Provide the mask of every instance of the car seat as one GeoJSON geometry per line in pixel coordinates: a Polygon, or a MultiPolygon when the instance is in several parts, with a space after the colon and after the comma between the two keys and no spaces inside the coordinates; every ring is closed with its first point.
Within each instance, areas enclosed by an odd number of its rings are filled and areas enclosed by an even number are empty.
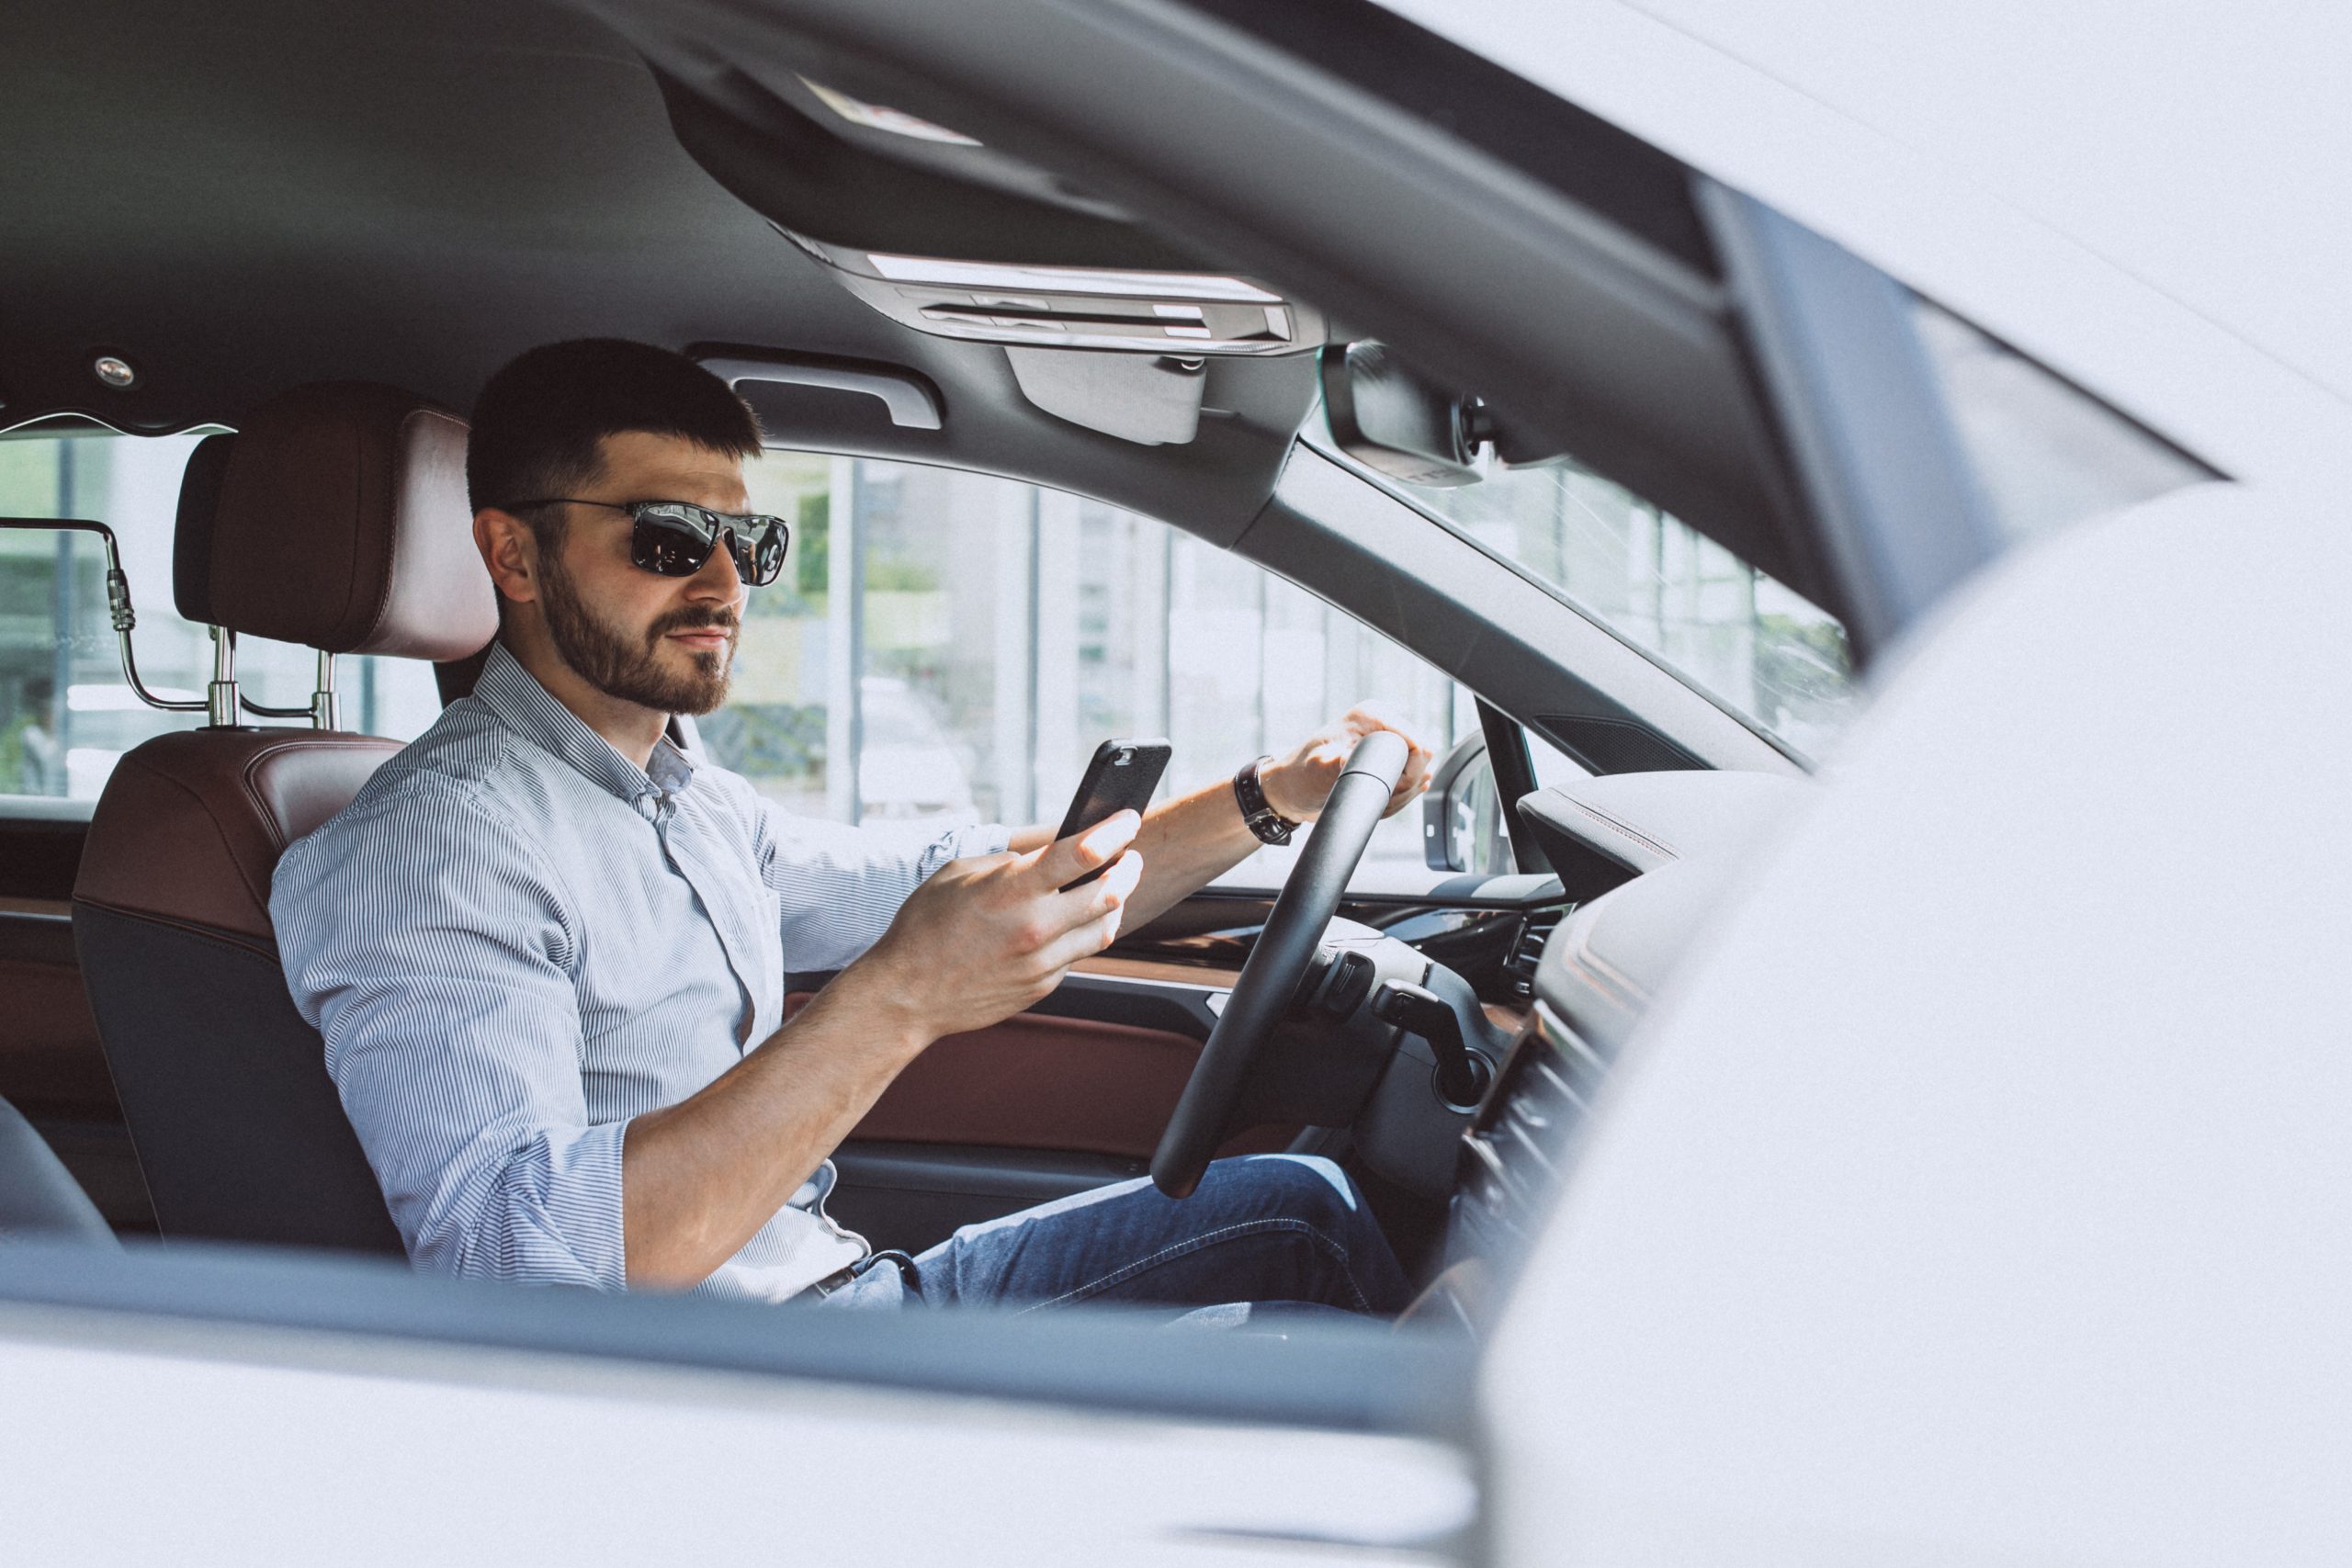
{"type": "MultiPolygon", "coordinates": [[[[401,1241],[324,1066],[322,1041],[296,1011],[280,968],[266,907],[272,873],[283,849],[340,811],[400,743],[380,738],[312,728],[209,728],[158,736],[121,758],[95,809],[74,895],[74,942],[106,1055],[164,1235],[398,1253],[401,1241]]],[[[322,650],[451,660],[476,654],[496,631],[495,595],[472,541],[464,475],[466,425],[456,416],[388,386],[332,382],[296,389],[261,406],[232,438],[215,438],[191,457],[175,541],[175,596],[185,617],[322,650]]]]}
{"type": "Polygon", "coordinates": [[[77,1240],[117,1246],[113,1233],[93,1202],[32,1125],[7,1101],[0,1099],[0,1244],[12,1239],[77,1240]]]}

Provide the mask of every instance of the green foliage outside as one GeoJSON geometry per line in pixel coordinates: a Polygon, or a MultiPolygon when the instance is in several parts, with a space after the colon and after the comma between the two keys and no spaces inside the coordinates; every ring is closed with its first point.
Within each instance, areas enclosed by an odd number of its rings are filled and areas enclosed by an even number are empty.
{"type": "Polygon", "coordinates": [[[1815,722],[1849,705],[1852,697],[1850,652],[1843,628],[1832,620],[1803,621],[1783,613],[1758,614],[1754,658],[1758,690],[1770,693],[1798,718],[1815,722]]]}
{"type": "Polygon", "coordinates": [[[825,757],[826,715],[822,705],[763,705],[730,704],[697,720],[698,734],[710,755],[723,766],[752,778],[796,778],[820,775],[825,757]]]}
{"type": "MultiPolygon", "coordinates": [[[[0,440],[0,516],[49,516],[55,513],[59,460],[55,443],[38,440],[0,440]]],[[[0,544],[11,555],[49,548],[49,536],[36,534],[18,534],[0,544]]]]}
{"type": "MultiPolygon", "coordinates": [[[[106,520],[110,465],[99,445],[109,438],[104,436],[69,439],[17,436],[0,439],[0,516],[54,517],[65,511],[63,491],[71,486],[71,512],[82,517],[106,520]]],[[[54,550],[54,535],[0,530],[0,555],[47,555],[54,550]]]]}
{"type": "Polygon", "coordinates": [[[792,550],[797,563],[795,580],[802,596],[821,597],[829,586],[830,559],[829,547],[830,499],[827,493],[820,491],[801,495],[797,506],[792,550]]]}
{"type": "Polygon", "coordinates": [[[922,562],[899,559],[869,559],[866,565],[865,586],[868,592],[929,592],[937,591],[940,585],[937,571],[922,562]]]}
{"type": "Polygon", "coordinates": [[[33,722],[33,716],[25,713],[0,729],[0,793],[16,793],[23,790],[24,761],[23,735],[33,722]]]}

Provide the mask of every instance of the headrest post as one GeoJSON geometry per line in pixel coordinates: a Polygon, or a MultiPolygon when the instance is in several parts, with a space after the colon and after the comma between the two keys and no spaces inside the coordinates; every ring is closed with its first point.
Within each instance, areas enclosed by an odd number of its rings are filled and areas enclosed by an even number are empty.
{"type": "Polygon", "coordinates": [[[339,704],[335,685],[335,654],[321,649],[317,655],[317,671],[311,714],[313,727],[321,730],[336,730],[340,728],[339,704]]]}
{"type": "Polygon", "coordinates": [[[239,690],[235,673],[234,633],[215,625],[209,628],[213,643],[213,668],[211,680],[207,690],[207,727],[214,728],[233,728],[237,727],[239,715],[239,690]]]}

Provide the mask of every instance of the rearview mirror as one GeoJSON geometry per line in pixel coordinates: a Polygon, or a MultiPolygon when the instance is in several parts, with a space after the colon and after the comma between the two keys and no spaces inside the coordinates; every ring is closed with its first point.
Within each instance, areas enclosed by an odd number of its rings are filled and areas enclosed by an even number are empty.
{"type": "Polygon", "coordinates": [[[1327,414],[1333,438],[1341,450],[1367,467],[1408,484],[1449,488],[1476,482],[1485,476],[1477,462],[1482,449],[1491,444],[1495,459],[1510,468],[1549,465],[1566,460],[1556,445],[1478,397],[1447,390],[1415,373],[1381,343],[1363,342],[1325,347],[1318,367],[1327,414]]]}
{"type": "Polygon", "coordinates": [[[1384,344],[1364,342],[1329,345],[1321,353],[1318,370],[1332,438],[1343,452],[1374,470],[1410,484],[1450,487],[1476,482],[1481,476],[1476,467],[1476,399],[1441,389],[1405,366],[1384,344]]]}

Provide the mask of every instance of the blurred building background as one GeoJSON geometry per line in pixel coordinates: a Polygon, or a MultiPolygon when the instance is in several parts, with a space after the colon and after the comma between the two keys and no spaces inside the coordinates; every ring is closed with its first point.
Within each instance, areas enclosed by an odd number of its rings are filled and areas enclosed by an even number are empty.
{"type": "MultiPolygon", "coordinates": [[[[1092,747],[1112,736],[1168,736],[1175,753],[1164,791],[1216,783],[1250,757],[1286,748],[1360,699],[1377,699],[1442,749],[1477,728],[1470,694],[1428,664],[1290,583],[1152,519],[1015,481],[899,463],[775,451],[749,468],[752,506],[788,518],[794,533],[785,578],[751,597],[729,704],[700,723],[708,750],[793,811],[848,820],[976,818],[1018,823],[1057,818],[1092,747]]],[[[1575,602],[1801,750],[1826,746],[1850,703],[1842,635],[1830,618],[1616,487],[1569,467],[1498,472],[1479,485],[1415,493],[1415,502],[1575,602]]],[[[192,720],[141,706],[123,684],[105,607],[102,550],[87,536],[0,532],[0,793],[94,799],[120,754],[145,738],[192,720]]],[[[93,517],[116,527],[136,597],[141,671],[165,695],[199,695],[209,670],[207,635],[172,613],[170,536],[181,471],[198,438],[18,435],[0,441],[0,515],[93,517]]],[[[405,739],[429,725],[439,707],[429,668],[398,660],[347,659],[340,670],[347,725],[405,739]]],[[[244,638],[238,652],[247,695],[275,705],[306,702],[313,666],[308,650],[244,638]]],[[[1383,829],[1376,857],[1418,861],[1419,830],[1409,814],[1383,829]]]]}

